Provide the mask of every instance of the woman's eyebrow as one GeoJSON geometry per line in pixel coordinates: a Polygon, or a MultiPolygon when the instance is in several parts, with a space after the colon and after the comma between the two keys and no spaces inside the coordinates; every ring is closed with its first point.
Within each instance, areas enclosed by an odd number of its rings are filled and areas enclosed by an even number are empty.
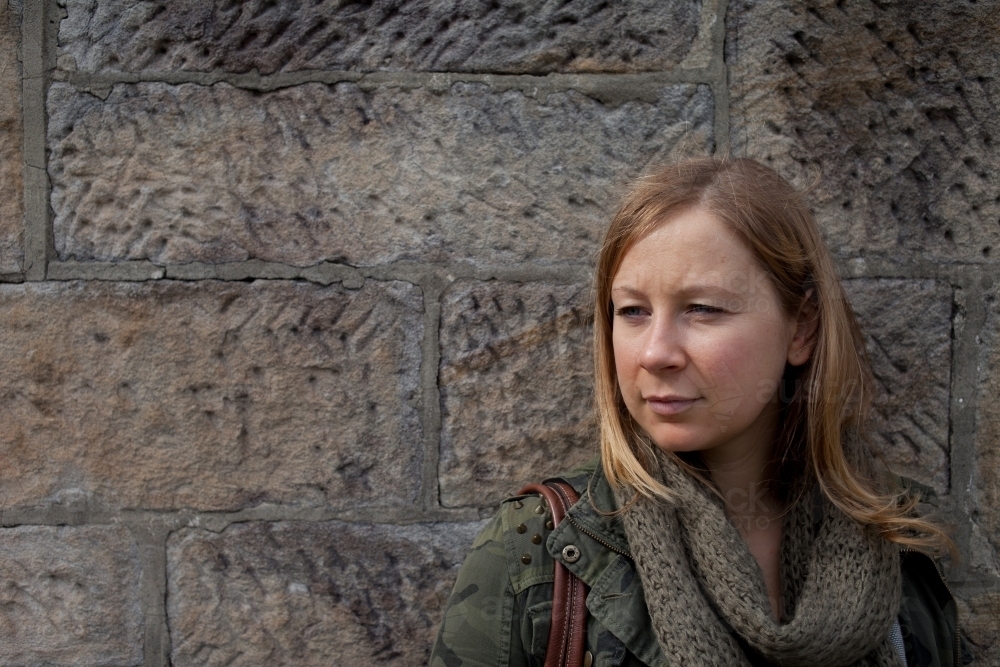
{"type": "Polygon", "coordinates": [[[677,293],[684,297],[707,295],[729,297],[744,297],[745,293],[735,291],[719,285],[713,284],[693,284],[684,287],[677,293]]]}
{"type": "MultiPolygon", "coordinates": [[[[694,284],[683,287],[678,293],[681,297],[689,297],[703,295],[708,295],[730,297],[743,297],[745,294],[714,284],[694,284]]],[[[627,285],[616,287],[611,290],[612,294],[623,292],[629,295],[640,297],[646,296],[646,292],[627,285]]]]}

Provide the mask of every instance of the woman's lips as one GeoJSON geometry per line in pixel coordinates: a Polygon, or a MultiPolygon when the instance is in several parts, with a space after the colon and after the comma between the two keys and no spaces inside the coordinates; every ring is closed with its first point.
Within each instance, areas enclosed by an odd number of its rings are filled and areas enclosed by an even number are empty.
{"type": "Polygon", "coordinates": [[[645,399],[651,410],[657,414],[666,416],[675,415],[685,411],[693,405],[698,399],[669,396],[662,397],[652,396],[645,399]]]}

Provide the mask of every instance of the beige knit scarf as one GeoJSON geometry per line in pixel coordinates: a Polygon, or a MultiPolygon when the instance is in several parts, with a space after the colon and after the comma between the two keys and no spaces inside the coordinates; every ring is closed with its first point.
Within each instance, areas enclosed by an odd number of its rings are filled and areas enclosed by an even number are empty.
{"type": "MultiPolygon", "coordinates": [[[[785,516],[781,549],[782,623],[774,621],[763,577],[757,562],[725,512],[721,499],[680,468],[669,456],[660,455],[658,478],[678,496],[674,503],[643,498],[623,514],[624,528],[642,581],[648,608],[659,644],[671,665],[728,667],[766,664],[811,667],[857,666],[902,667],[888,637],[899,607],[901,584],[897,548],[863,528],[816,493],[815,502],[801,501],[785,516]]],[[[619,507],[631,498],[630,489],[618,491],[619,507]]]]}

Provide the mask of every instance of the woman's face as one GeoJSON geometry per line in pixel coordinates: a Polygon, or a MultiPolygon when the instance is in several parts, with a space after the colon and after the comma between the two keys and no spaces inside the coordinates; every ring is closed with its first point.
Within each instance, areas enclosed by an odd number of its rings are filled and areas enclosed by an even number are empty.
{"type": "Polygon", "coordinates": [[[715,451],[724,458],[743,457],[772,445],[778,425],[776,390],[787,362],[796,365],[806,362],[811,351],[795,320],[784,313],[770,279],[739,240],[713,215],[696,207],[668,220],[628,250],[612,283],[614,355],[618,382],[628,411],[658,446],[667,451],[715,451]]]}

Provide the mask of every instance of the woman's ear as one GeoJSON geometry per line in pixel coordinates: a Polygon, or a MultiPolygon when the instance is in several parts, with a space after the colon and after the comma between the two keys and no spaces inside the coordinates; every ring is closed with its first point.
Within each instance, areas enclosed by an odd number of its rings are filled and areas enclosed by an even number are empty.
{"type": "Polygon", "coordinates": [[[815,291],[811,289],[806,293],[795,317],[795,330],[789,345],[787,360],[790,365],[795,366],[803,365],[810,359],[815,348],[819,321],[819,310],[814,301],[815,297],[815,291]]]}

